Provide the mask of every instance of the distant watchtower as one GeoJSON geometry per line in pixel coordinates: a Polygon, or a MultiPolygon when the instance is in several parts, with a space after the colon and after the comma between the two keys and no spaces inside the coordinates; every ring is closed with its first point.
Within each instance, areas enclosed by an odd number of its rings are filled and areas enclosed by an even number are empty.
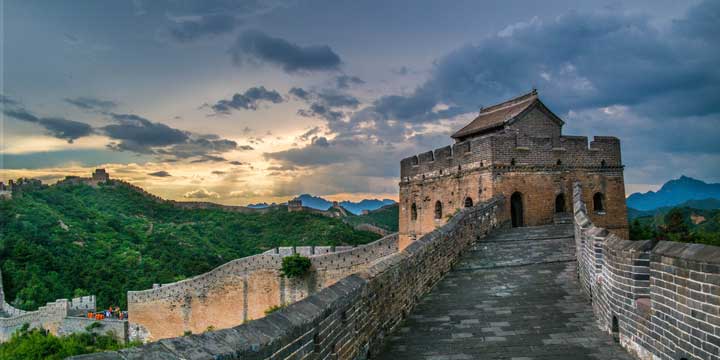
{"type": "Polygon", "coordinates": [[[403,159],[401,163],[399,232],[401,249],[422,235],[444,224],[457,209],[472,206],[498,195],[503,195],[505,199],[504,218],[514,226],[529,226],[549,224],[568,217],[572,207],[571,198],[573,181],[580,181],[583,185],[585,202],[593,206],[591,216],[594,223],[626,238],[628,229],[626,214],[624,183],[619,138],[597,135],[589,145],[587,137],[562,135],[563,121],[541,102],[537,90],[483,109],[473,121],[452,135],[455,144],[403,159]]]}
{"type": "Polygon", "coordinates": [[[101,169],[96,169],[92,174],[92,181],[98,183],[103,182],[107,182],[109,179],[109,175],[104,168],[99,168],[101,169]]]}
{"type": "Polygon", "coordinates": [[[302,211],[303,209],[302,204],[302,200],[298,199],[293,199],[288,201],[288,211],[291,212],[302,211]]]}

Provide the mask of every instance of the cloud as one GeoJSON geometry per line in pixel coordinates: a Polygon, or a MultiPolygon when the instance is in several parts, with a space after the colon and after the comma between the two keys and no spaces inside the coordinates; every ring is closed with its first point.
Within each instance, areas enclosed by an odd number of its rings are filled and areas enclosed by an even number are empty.
{"type": "Polygon", "coordinates": [[[300,100],[308,100],[312,94],[302,88],[296,87],[294,87],[289,90],[289,94],[300,100]]]}
{"type": "Polygon", "coordinates": [[[242,23],[241,21],[234,16],[225,14],[213,14],[190,17],[173,19],[171,24],[168,29],[170,35],[175,41],[182,42],[188,42],[196,40],[200,38],[219,35],[231,32],[242,23]]]}
{"type": "Polygon", "coordinates": [[[113,147],[118,150],[128,150],[143,153],[152,153],[151,148],[185,143],[190,137],[188,133],[177,129],[172,128],[162,123],[156,123],[137,115],[131,114],[125,114],[109,113],[110,117],[118,123],[105,126],[102,129],[106,135],[113,139],[122,141],[113,147]]]}
{"type": "Polygon", "coordinates": [[[248,62],[270,63],[279,66],[286,72],[291,73],[311,71],[324,71],[337,70],[341,64],[341,59],[328,45],[299,46],[281,38],[272,37],[262,32],[255,30],[248,30],[241,34],[230,50],[234,63],[238,65],[248,62]]]}
{"type": "Polygon", "coordinates": [[[356,76],[340,75],[342,76],[338,76],[334,79],[336,80],[336,85],[338,89],[347,89],[355,85],[360,85],[365,84],[365,81],[356,76]]]}
{"type": "Polygon", "coordinates": [[[254,148],[252,146],[248,145],[242,145],[236,148],[239,150],[247,151],[254,150],[254,148]]]}
{"type": "Polygon", "coordinates": [[[301,109],[297,111],[297,114],[304,117],[319,117],[325,119],[330,122],[337,122],[347,115],[341,108],[355,109],[360,105],[360,101],[354,96],[344,93],[326,89],[319,91],[306,90],[302,88],[294,87],[289,90],[289,94],[297,99],[302,101],[310,105],[308,109],[301,109]]]}
{"type": "Polygon", "coordinates": [[[1,94],[0,95],[0,104],[2,104],[8,106],[14,106],[19,105],[19,102],[18,102],[11,98],[5,95],[1,94]]]}
{"type": "Polygon", "coordinates": [[[241,94],[239,93],[234,94],[232,98],[228,100],[223,99],[211,106],[213,111],[218,114],[229,114],[232,109],[238,110],[242,109],[249,110],[257,110],[258,106],[261,102],[279,103],[283,102],[283,98],[276,90],[267,90],[264,86],[250,88],[241,94]]]}
{"type": "Polygon", "coordinates": [[[148,175],[156,177],[170,177],[172,176],[169,172],[162,170],[164,171],[158,171],[150,173],[148,173],[148,175]]]}
{"type": "Polygon", "coordinates": [[[321,131],[320,127],[317,127],[317,126],[310,129],[304,133],[299,136],[298,139],[302,141],[306,141],[310,139],[320,133],[321,131]]]}
{"type": "Polygon", "coordinates": [[[165,124],[154,122],[134,114],[105,113],[118,123],[105,126],[98,129],[113,140],[108,146],[111,150],[122,151],[129,151],[141,154],[157,155],[162,161],[172,161],[193,159],[190,162],[210,162],[227,161],[220,154],[239,149],[238,145],[235,141],[222,138],[214,134],[198,134],[173,128],[165,124]]]}
{"type": "Polygon", "coordinates": [[[429,121],[446,115],[432,111],[439,104],[448,104],[454,113],[476,111],[479,106],[491,104],[537,87],[556,112],[564,112],[572,108],[587,108],[622,104],[635,106],[647,114],[701,115],[720,110],[720,100],[716,94],[720,94],[719,69],[711,64],[720,62],[720,49],[711,45],[718,28],[709,18],[719,12],[720,2],[708,1],[690,10],[685,18],[677,20],[672,26],[658,29],[647,17],[613,11],[590,13],[570,12],[548,21],[537,19],[509,26],[504,30],[473,45],[466,45],[438,59],[428,80],[408,95],[393,95],[380,98],[374,104],[375,110],[385,118],[409,121],[429,121]]]}
{"type": "Polygon", "coordinates": [[[192,199],[209,199],[213,198],[217,199],[221,196],[216,192],[209,191],[203,188],[187,192],[183,195],[185,198],[192,199]]]}
{"type": "Polygon", "coordinates": [[[64,101],[83,110],[101,110],[106,111],[111,109],[117,106],[117,103],[113,101],[89,97],[77,97],[75,98],[65,98],[64,101]]]}
{"type": "Polygon", "coordinates": [[[73,143],[75,139],[91,135],[93,131],[92,127],[88,124],[81,122],[58,117],[39,117],[20,107],[6,108],[2,112],[7,116],[22,121],[34,123],[44,128],[50,136],[65,140],[69,143],[73,143]]]}
{"type": "Polygon", "coordinates": [[[244,165],[249,165],[249,163],[238,161],[229,161],[230,164],[233,165],[239,166],[244,165]]]}

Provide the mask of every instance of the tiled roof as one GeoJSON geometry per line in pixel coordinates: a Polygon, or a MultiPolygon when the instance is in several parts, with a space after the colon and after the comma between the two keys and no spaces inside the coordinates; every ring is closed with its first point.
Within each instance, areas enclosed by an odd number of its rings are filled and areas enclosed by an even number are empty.
{"type": "Polygon", "coordinates": [[[454,138],[460,138],[475,134],[483,131],[501,126],[521,113],[535,102],[538,98],[537,90],[534,90],[526,94],[489,107],[483,108],[478,116],[470,123],[451,136],[454,138]]]}

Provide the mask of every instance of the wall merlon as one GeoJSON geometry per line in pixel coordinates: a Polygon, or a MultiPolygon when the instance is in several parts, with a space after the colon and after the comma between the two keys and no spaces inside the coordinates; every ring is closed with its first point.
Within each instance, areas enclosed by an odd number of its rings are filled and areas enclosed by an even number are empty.
{"type": "MultiPolygon", "coordinates": [[[[595,250],[586,244],[577,250],[578,272],[585,291],[591,296],[595,315],[601,328],[613,333],[613,317],[619,325],[618,335],[621,344],[638,359],[646,360],[665,359],[672,360],[685,359],[720,360],[717,346],[707,347],[711,338],[720,335],[720,247],[706,245],[647,240],[641,241],[626,240],[611,234],[598,244],[603,261],[596,263],[595,250]]],[[[581,224],[581,220],[589,219],[582,197],[583,191],[577,182],[573,190],[574,197],[576,244],[582,244],[582,239],[592,238],[598,227],[592,224],[581,224]]]]}

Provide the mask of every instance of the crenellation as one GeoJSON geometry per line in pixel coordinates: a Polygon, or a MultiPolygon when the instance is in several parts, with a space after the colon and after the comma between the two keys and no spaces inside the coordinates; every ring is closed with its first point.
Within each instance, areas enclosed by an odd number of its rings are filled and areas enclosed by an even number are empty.
{"type": "Polygon", "coordinates": [[[393,234],[365,245],[354,247],[345,246],[329,247],[289,247],[272,249],[262,254],[233,260],[210,271],[178,282],[160,285],[151,289],[128,292],[128,307],[131,321],[130,328],[144,328],[135,339],[146,341],[182,335],[184,331],[201,332],[209,326],[219,329],[235,326],[248,320],[262,317],[268,308],[298,301],[326,287],[330,286],[350,274],[362,271],[373,261],[398,251],[398,234],[393,234]],[[312,275],[300,280],[282,278],[281,273],[282,258],[296,253],[310,257],[313,271],[312,275]],[[243,307],[243,312],[232,311],[237,307],[243,307]]]}
{"type": "Polygon", "coordinates": [[[598,324],[601,328],[614,335],[625,348],[636,357],[643,360],[668,359],[720,359],[719,349],[713,342],[720,332],[720,247],[662,241],[633,241],[625,240],[594,225],[583,200],[585,191],[576,182],[573,195],[576,242],[579,246],[577,254],[578,272],[585,291],[590,298],[598,324]],[[594,252],[586,243],[597,242],[603,261],[598,263],[589,253],[594,252]]]}

